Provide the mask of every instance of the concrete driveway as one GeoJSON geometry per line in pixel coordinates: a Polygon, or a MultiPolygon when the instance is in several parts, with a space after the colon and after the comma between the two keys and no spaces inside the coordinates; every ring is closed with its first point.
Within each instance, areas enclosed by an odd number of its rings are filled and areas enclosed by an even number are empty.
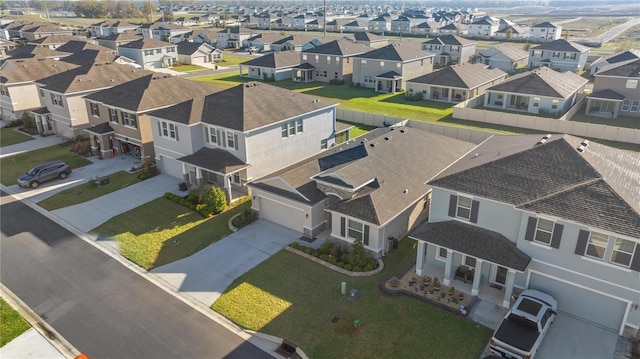
{"type": "Polygon", "coordinates": [[[556,358],[573,359],[591,359],[614,358],[618,337],[617,333],[612,331],[575,318],[562,313],[559,313],[544,339],[538,352],[536,357],[540,359],[552,359],[556,358]]]}
{"type": "Polygon", "coordinates": [[[151,270],[151,272],[159,277],[180,292],[187,294],[207,306],[211,306],[234,280],[239,277],[288,245],[300,238],[300,233],[264,220],[258,220],[253,223],[228,236],[191,256],[151,270]]]}

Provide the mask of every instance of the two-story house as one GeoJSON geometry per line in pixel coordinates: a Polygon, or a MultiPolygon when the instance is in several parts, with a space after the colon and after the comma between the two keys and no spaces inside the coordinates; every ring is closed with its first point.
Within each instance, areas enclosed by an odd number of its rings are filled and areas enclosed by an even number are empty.
{"type": "Polygon", "coordinates": [[[191,29],[175,24],[167,22],[157,22],[149,24],[144,24],[139,27],[140,34],[144,37],[161,41],[170,41],[171,38],[177,36],[187,33],[191,31],[191,29]]]}
{"type": "Polygon", "coordinates": [[[590,75],[593,76],[602,68],[609,65],[621,62],[640,58],[640,50],[634,49],[630,49],[621,51],[611,55],[607,56],[603,56],[590,63],[590,75]]]}
{"type": "Polygon", "coordinates": [[[178,61],[177,45],[171,44],[167,42],[145,37],[140,39],[118,46],[118,54],[133,60],[144,69],[148,69],[172,67],[174,63],[178,61]]]}
{"type": "Polygon", "coordinates": [[[209,182],[225,189],[229,202],[237,197],[237,193],[247,194],[246,183],[314,155],[324,148],[332,146],[335,140],[335,128],[336,104],[317,97],[280,88],[265,83],[249,82],[203,97],[194,98],[176,105],[149,113],[153,134],[156,162],[161,172],[175,177],[191,185],[209,182]]]}
{"type": "Polygon", "coordinates": [[[487,88],[503,81],[507,75],[504,71],[496,68],[490,68],[481,63],[473,64],[468,63],[449,66],[437,71],[412,79],[406,81],[407,85],[406,97],[411,99],[416,98],[425,99],[434,101],[453,102],[458,102],[467,100],[483,94],[487,88]]]}
{"type": "Polygon", "coordinates": [[[376,92],[391,93],[406,89],[405,81],[409,79],[415,78],[433,71],[433,59],[435,54],[421,50],[419,44],[404,42],[391,44],[353,57],[353,73],[352,82],[357,84],[362,87],[373,88],[376,92]]]}
{"type": "Polygon", "coordinates": [[[529,50],[529,68],[545,67],[549,67],[557,71],[570,71],[574,72],[583,70],[587,62],[590,48],[579,44],[567,41],[563,39],[559,39],[541,44],[529,50]]]}
{"type": "Polygon", "coordinates": [[[391,20],[391,24],[390,29],[392,32],[403,33],[410,33],[412,30],[414,23],[408,17],[404,16],[399,16],[398,18],[391,20]]]}
{"type": "Polygon", "coordinates": [[[416,275],[438,276],[444,284],[506,307],[510,305],[512,295],[523,289],[536,289],[550,294],[558,300],[558,311],[592,322],[621,334],[627,326],[636,329],[640,326],[640,312],[637,308],[640,297],[640,156],[569,135],[543,135],[501,136],[495,135],[479,145],[426,184],[432,189],[429,219],[410,235],[417,243],[416,275]],[[457,279],[458,272],[471,272],[471,284],[457,279]]]}
{"type": "Polygon", "coordinates": [[[142,38],[137,32],[131,31],[126,32],[114,34],[97,39],[97,43],[101,46],[109,48],[117,51],[117,47],[124,45],[133,41],[139,40],[142,38]]]}
{"type": "Polygon", "coordinates": [[[587,103],[585,111],[588,115],[601,117],[614,118],[621,116],[640,117],[640,58],[636,58],[625,61],[616,62],[601,68],[595,75],[592,93],[587,96],[587,103]]]}
{"type": "Polygon", "coordinates": [[[424,182],[436,175],[457,158],[473,148],[474,144],[413,128],[401,127],[377,128],[361,137],[326,150],[317,155],[253,181],[249,185],[253,196],[252,207],[261,217],[301,233],[305,237],[312,238],[322,231],[328,230],[332,239],[353,243],[356,239],[361,240],[365,248],[378,257],[389,253],[390,238],[400,239],[427,218],[429,202],[429,191],[424,182]]]}
{"type": "Polygon", "coordinates": [[[281,51],[277,52],[272,52],[250,60],[239,65],[240,76],[252,78],[261,80],[266,79],[276,81],[291,79],[293,69],[300,65],[300,53],[296,51],[281,51]]]}
{"type": "Polygon", "coordinates": [[[567,112],[578,100],[584,96],[584,90],[588,80],[571,72],[557,72],[549,68],[543,67],[513,76],[500,83],[485,90],[484,106],[488,108],[503,109],[557,117],[567,112]]]}
{"type": "Polygon", "coordinates": [[[369,47],[344,40],[335,40],[304,51],[300,55],[300,66],[295,68],[293,77],[294,81],[301,82],[313,81],[328,82],[332,80],[339,80],[351,84],[353,69],[353,57],[364,53],[370,51],[369,47]]]}
{"type": "Polygon", "coordinates": [[[104,158],[108,158],[114,155],[127,154],[152,160],[155,158],[151,126],[148,113],[156,110],[174,105],[198,96],[204,96],[221,90],[220,88],[164,74],[158,74],[145,71],[145,75],[136,79],[99,91],[90,94],[84,97],[89,120],[89,127],[85,129],[90,138],[92,150],[104,158]]]}
{"type": "Polygon", "coordinates": [[[243,42],[254,36],[258,35],[260,32],[253,32],[256,30],[245,31],[238,26],[230,26],[223,30],[217,32],[217,47],[221,49],[230,48],[234,48],[238,49],[242,47],[243,42]]]}
{"type": "Polygon", "coordinates": [[[358,31],[354,33],[344,36],[344,38],[357,44],[364,45],[371,48],[378,48],[383,47],[389,44],[389,38],[368,32],[362,31],[358,31]]]}
{"type": "Polygon", "coordinates": [[[562,37],[562,26],[547,21],[533,25],[529,29],[529,38],[534,41],[544,42],[558,40],[562,37]]]}
{"type": "Polygon", "coordinates": [[[90,25],[91,37],[101,38],[122,33],[129,31],[134,31],[138,29],[138,25],[133,24],[117,20],[104,20],[104,21],[90,25]]]}
{"type": "Polygon", "coordinates": [[[495,34],[499,29],[499,22],[497,19],[487,16],[485,16],[470,23],[468,27],[468,35],[474,37],[489,38],[495,36],[495,34]]]}
{"type": "MultiPolygon", "coordinates": [[[[40,100],[41,96],[36,82],[41,79],[79,67],[79,65],[45,58],[46,59],[9,59],[0,65],[0,118],[4,121],[12,121],[20,118],[24,112],[41,107],[40,100]]],[[[40,130],[39,133],[47,133],[40,130]]]]}
{"type": "Polygon", "coordinates": [[[383,16],[379,16],[370,20],[368,23],[368,31],[373,32],[380,33],[384,33],[385,31],[389,31],[391,28],[391,19],[388,17],[383,16]]]}
{"type": "Polygon", "coordinates": [[[300,52],[323,44],[321,37],[308,35],[290,35],[279,40],[275,41],[271,44],[271,50],[276,52],[279,51],[287,51],[291,50],[300,52]]]}
{"type": "Polygon", "coordinates": [[[477,53],[478,61],[486,65],[496,68],[498,68],[506,72],[514,71],[518,68],[527,66],[528,62],[529,53],[512,45],[504,44],[499,44],[477,53]]]}
{"type": "Polygon", "coordinates": [[[262,34],[256,35],[248,39],[243,42],[243,47],[247,48],[250,47],[255,47],[259,51],[271,51],[271,45],[276,42],[284,38],[285,36],[275,33],[264,33],[262,34]]]}
{"type": "Polygon", "coordinates": [[[467,63],[474,54],[475,56],[476,47],[476,43],[458,36],[452,35],[443,35],[421,43],[422,49],[435,54],[435,65],[440,66],[444,66],[450,64],[454,64],[467,63]]]}

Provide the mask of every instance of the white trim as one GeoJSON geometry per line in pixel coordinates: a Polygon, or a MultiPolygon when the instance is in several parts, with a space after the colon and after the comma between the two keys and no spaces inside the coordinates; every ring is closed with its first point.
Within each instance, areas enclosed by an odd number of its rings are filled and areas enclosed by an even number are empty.
{"type": "Polygon", "coordinates": [[[579,288],[607,297],[618,300],[622,302],[626,303],[626,308],[625,313],[622,320],[618,334],[622,335],[633,302],[629,300],[612,295],[608,293],[597,290],[563,279],[552,276],[535,270],[529,270],[527,276],[525,287],[529,288],[531,274],[534,273],[560,282],[565,284],[572,285],[579,288]]]}
{"type": "Polygon", "coordinates": [[[537,242],[534,242],[533,240],[529,243],[533,246],[541,248],[548,250],[553,250],[554,248],[549,245],[551,244],[545,244],[537,242]]]}
{"type": "Polygon", "coordinates": [[[531,258],[531,261],[539,263],[545,265],[571,273],[576,275],[603,283],[609,285],[623,289],[632,292],[639,293],[640,295],[640,290],[635,289],[623,286],[619,284],[611,282],[595,277],[588,275],[562,267],[536,259],[531,258]]]}
{"type": "MultiPolygon", "coordinates": [[[[441,246],[435,245],[436,247],[436,252],[435,259],[439,261],[444,262],[446,263],[447,259],[447,257],[441,257],[440,255],[440,251],[441,249],[445,249],[447,251],[447,255],[448,255],[450,250],[448,248],[441,246]]],[[[426,242],[424,243],[428,244],[430,243],[426,242]]]]}
{"type": "Polygon", "coordinates": [[[617,265],[604,260],[597,259],[593,257],[587,256],[586,254],[582,256],[580,256],[582,260],[585,260],[591,262],[600,264],[605,266],[623,271],[629,273],[634,272],[629,267],[625,267],[621,265],[617,265]]]}

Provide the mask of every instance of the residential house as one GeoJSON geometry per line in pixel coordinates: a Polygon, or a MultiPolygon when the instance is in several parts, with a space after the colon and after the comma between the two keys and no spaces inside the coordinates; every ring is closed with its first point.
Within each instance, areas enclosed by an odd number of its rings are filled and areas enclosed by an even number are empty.
{"type": "Polygon", "coordinates": [[[355,33],[344,36],[344,38],[357,44],[361,44],[373,48],[379,48],[385,46],[389,44],[389,38],[368,32],[360,31],[355,32],[355,33]]]}
{"type": "Polygon", "coordinates": [[[101,22],[93,24],[90,26],[91,37],[100,38],[107,37],[115,35],[129,31],[135,31],[138,29],[138,25],[133,24],[117,20],[105,20],[101,22]]]}
{"type": "Polygon", "coordinates": [[[410,19],[405,16],[399,16],[399,17],[391,21],[391,24],[390,29],[392,32],[403,33],[410,33],[412,30],[413,24],[410,19]]]}
{"type": "Polygon", "coordinates": [[[174,63],[178,61],[177,45],[166,42],[145,37],[134,41],[129,42],[118,47],[118,54],[133,60],[145,69],[164,68],[173,66],[174,63]]]}
{"type": "Polygon", "coordinates": [[[493,37],[499,29],[499,21],[489,16],[485,16],[472,22],[468,26],[468,35],[473,37],[488,38],[493,37]]]}
{"type": "MultiPolygon", "coordinates": [[[[27,42],[27,44],[37,46],[47,47],[54,50],[58,48],[68,42],[72,40],[81,39],[81,38],[75,36],[65,35],[53,35],[49,36],[30,41],[27,42]]],[[[86,37],[84,40],[86,41],[86,37]]]]}
{"type": "Polygon", "coordinates": [[[376,18],[369,20],[368,25],[368,31],[373,32],[380,33],[384,33],[385,31],[389,31],[391,28],[391,21],[390,17],[380,16],[376,17],[376,18]]]}
{"type": "Polygon", "coordinates": [[[500,69],[506,72],[509,72],[515,70],[520,67],[525,67],[528,63],[528,59],[529,53],[512,45],[504,44],[498,44],[491,48],[478,52],[477,55],[478,62],[482,63],[491,67],[500,69]]]}
{"type": "Polygon", "coordinates": [[[630,60],[615,62],[601,68],[595,75],[592,93],[588,95],[585,112],[589,115],[601,117],[616,118],[619,116],[640,117],[640,87],[638,84],[640,80],[640,58],[630,59],[630,60]]]}
{"type": "Polygon", "coordinates": [[[335,40],[304,51],[300,55],[299,66],[293,69],[293,80],[299,82],[317,81],[324,82],[329,82],[332,80],[344,81],[347,85],[351,83],[353,71],[354,56],[370,51],[369,47],[344,40],[335,40]]]}
{"type": "Polygon", "coordinates": [[[583,70],[587,62],[590,48],[579,44],[567,41],[563,39],[559,39],[541,44],[529,50],[529,68],[535,68],[545,66],[558,71],[570,71],[574,72],[583,70]]]}
{"type": "Polygon", "coordinates": [[[313,21],[318,21],[315,17],[302,14],[291,18],[291,27],[292,29],[301,30],[305,30],[306,32],[307,26],[307,25],[313,21]]]}
{"type": "Polygon", "coordinates": [[[346,23],[342,26],[343,31],[351,32],[364,31],[368,30],[368,19],[367,21],[363,20],[353,20],[353,21],[346,23]]]}
{"type": "Polygon", "coordinates": [[[33,41],[45,37],[54,35],[65,36],[73,36],[73,30],[67,29],[48,23],[35,23],[29,26],[25,26],[20,29],[20,33],[21,37],[28,41],[33,41]]]}
{"type": "Polygon", "coordinates": [[[225,189],[228,202],[248,193],[245,183],[315,155],[323,146],[328,147],[334,144],[336,104],[317,97],[280,88],[265,83],[249,82],[203,97],[196,98],[149,114],[153,133],[156,161],[161,172],[178,178],[188,184],[212,183],[225,189]]]}
{"type": "Polygon", "coordinates": [[[513,76],[500,83],[485,90],[484,106],[488,108],[504,109],[512,111],[519,111],[534,114],[557,116],[564,114],[584,95],[584,91],[587,80],[571,72],[557,72],[547,66],[513,76]]]}
{"type": "Polygon", "coordinates": [[[84,96],[146,75],[148,72],[125,65],[118,64],[111,62],[95,61],[91,60],[100,56],[96,50],[87,50],[76,55],[80,61],[85,61],[80,66],[36,81],[39,88],[39,98],[43,108],[38,112],[37,117],[50,120],[51,126],[47,130],[46,134],[54,134],[67,138],[73,138],[84,135],[84,129],[89,126],[89,115],[86,110],[86,105],[84,101],[84,96]]]}
{"type": "Polygon", "coordinates": [[[437,33],[441,35],[452,35],[459,36],[467,34],[468,30],[467,31],[468,26],[463,24],[449,23],[449,24],[439,27],[437,33]]]}
{"type": "Polygon", "coordinates": [[[89,136],[91,143],[92,150],[103,158],[108,158],[115,155],[127,154],[151,161],[155,158],[151,125],[148,113],[153,111],[180,103],[196,96],[204,96],[222,89],[206,84],[199,83],[164,74],[159,74],[138,70],[146,75],[85,96],[85,111],[89,116],[89,126],[84,130],[89,136]]]}
{"type": "Polygon", "coordinates": [[[177,46],[178,62],[184,64],[195,65],[222,60],[223,55],[223,51],[205,43],[187,42],[180,42],[177,46]]]}
{"type": "Polygon", "coordinates": [[[23,113],[41,107],[40,99],[41,95],[36,84],[38,80],[73,69],[78,67],[78,65],[62,61],[57,61],[53,59],[43,58],[41,59],[8,59],[0,65],[0,119],[3,121],[12,121],[21,118],[23,113]]]}
{"type": "Polygon", "coordinates": [[[516,25],[510,25],[495,32],[494,36],[497,38],[502,39],[509,41],[513,39],[526,39],[529,35],[528,31],[516,25]]]}
{"type": "Polygon", "coordinates": [[[239,65],[240,72],[240,76],[263,80],[264,79],[278,81],[292,78],[292,71],[296,66],[300,65],[300,52],[290,50],[288,51],[273,52],[253,59],[239,65]]]}
{"type": "Polygon", "coordinates": [[[559,40],[562,34],[562,26],[547,21],[533,25],[529,29],[529,38],[534,41],[538,41],[543,42],[559,40]]]}
{"type": "Polygon", "coordinates": [[[276,52],[279,51],[286,51],[291,50],[300,52],[320,45],[323,43],[320,37],[307,35],[291,35],[276,41],[271,44],[271,50],[276,52]]]}
{"type": "Polygon", "coordinates": [[[467,63],[450,66],[434,72],[412,79],[406,81],[407,90],[406,94],[407,98],[414,99],[426,99],[435,101],[452,102],[458,102],[473,98],[484,94],[485,90],[494,85],[503,81],[508,76],[505,72],[496,68],[489,68],[485,65],[480,63],[472,64],[467,63]]]}
{"type": "Polygon", "coordinates": [[[452,35],[442,35],[422,43],[422,50],[431,52],[435,54],[435,65],[442,66],[452,64],[467,63],[476,52],[476,43],[458,36],[452,35]]]}
{"type": "Polygon", "coordinates": [[[425,35],[430,36],[433,34],[438,32],[438,28],[435,25],[435,23],[430,23],[428,20],[417,25],[413,28],[414,33],[427,34],[425,35]]]}
{"type": "Polygon", "coordinates": [[[204,43],[213,46],[217,48],[217,31],[209,30],[194,30],[191,35],[187,40],[188,41],[199,43],[204,43]]]}
{"type": "Polygon", "coordinates": [[[114,34],[97,39],[97,43],[101,46],[109,48],[115,50],[117,50],[118,47],[133,41],[140,40],[142,37],[138,33],[131,31],[127,32],[114,34]]]}
{"type": "Polygon", "coordinates": [[[145,38],[154,39],[160,41],[171,41],[171,38],[193,31],[188,28],[178,25],[172,23],[164,22],[156,22],[149,24],[144,24],[139,27],[140,34],[145,38]]]}
{"type": "Polygon", "coordinates": [[[47,47],[32,45],[27,45],[23,46],[20,46],[8,51],[7,54],[8,57],[14,59],[24,59],[33,58],[37,59],[44,58],[59,59],[69,55],[68,53],[65,53],[58,50],[54,50],[47,47]]]}
{"type": "Polygon", "coordinates": [[[640,155],[566,135],[535,135],[505,136],[495,135],[479,145],[427,183],[432,190],[429,220],[409,235],[417,241],[416,274],[441,278],[442,283],[505,307],[510,306],[512,297],[524,289],[536,289],[552,295],[558,302],[558,311],[612,330],[621,335],[626,327],[638,329],[640,322],[640,311],[636,310],[640,295],[640,190],[640,155]],[[463,282],[455,274],[463,269],[470,274],[471,283],[463,282]]]}
{"type": "Polygon", "coordinates": [[[242,47],[243,42],[254,36],[260,33],[251,31],[250,32],[244,31],[238,26],[232,26],[217,32],[217,47],[221,49],[230,48],[234,48],[238,49],[242,47]]]}
{"type": "Polygon", "coordinates": [[[393,93],[406,89],[405,81],[410,79],[415,78],[433,71],[433,62],[434,54],[421,50],[418,44],[404,42],[391,44],[381,48],[372,50],[366,53],[359,55],[353,56],[353,73],[352,82],[360,86],[370,88],[374,88],[376,92],[393,93]]]}
{"type": "Polygon", "coordinates": [[[628,49],[614,54],[609,56],[604,57],[600,57],[591,63],[590,68],[590,75],[593,76],[602,68],[615,63],[626,61],[634,59],[640,58],[640,50],[634,49],[628,49]]]}
{"type": "Polygon", "coordinates": [[[252,37],[248,39],[243,42],[243,47],[247,48],[250,47],[255,47],[259,51],[271,51],[271,46],[273,43],[283,39],[285,36],[275,33],[262,33],[264,34],[259,34],[252,37]]]}
{"type": "Polygon", "coordinates": [[[8,53],[13,50],[17,47],[16,43],[12,41],[1,39],[0,40],[0,59],[4,58],[9,57],[8,53]]]}
{"type": "Polygon", "coordinates": [[[470,143],[413,128],[401,127],[389,127],[376,129],[354,140],[326,150],[318,155],[262,177],[249,184],[253,198],[252,207],[261,217],[301,233],[303,237],[312,238],[322,231],[329,231],[331,239],[352,243],[356,240],[361,240],[365,248],[377,257],[385,255],[390,251],[390,240],[402,238],[426,218],[429,211],[429,189],[423,184],[475,146],[470,143]]]}

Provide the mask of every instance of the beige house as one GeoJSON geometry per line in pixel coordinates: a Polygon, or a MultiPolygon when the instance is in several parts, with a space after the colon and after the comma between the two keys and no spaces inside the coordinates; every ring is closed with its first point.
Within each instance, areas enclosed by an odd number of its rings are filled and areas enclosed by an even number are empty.
{"type": "Polygon", "coordinates": [[[588,95],[587,104],[585,111],[588,115],[600,117],[615,118],[621,116],[640,117],[640,58],[636,58],[630,60],[614,63],[603,67],[596,73],[592,93],[588,95]]]}
{"type": "Polygon", "coordinates": [[[343,81],[348,84],[351,84],[353,69],[353,57],[365,53],[371,49],[366,46],[350,42],[345,40],[335,40],[325,44],[303,51],[300,55],[300,66],[293,70],[293,80],[299,82],[317,81],[326,82],[333,80],[343,81]]]}
{"type": "Polygon", "coordinates": [[[452,64],[467,63],[476,51],[476,43],[458,36],[452,35],[443,35],[422,43],[422,50],[431,52],[435,54],[435,65],[446,66],[444,65],[452,64]]]}

